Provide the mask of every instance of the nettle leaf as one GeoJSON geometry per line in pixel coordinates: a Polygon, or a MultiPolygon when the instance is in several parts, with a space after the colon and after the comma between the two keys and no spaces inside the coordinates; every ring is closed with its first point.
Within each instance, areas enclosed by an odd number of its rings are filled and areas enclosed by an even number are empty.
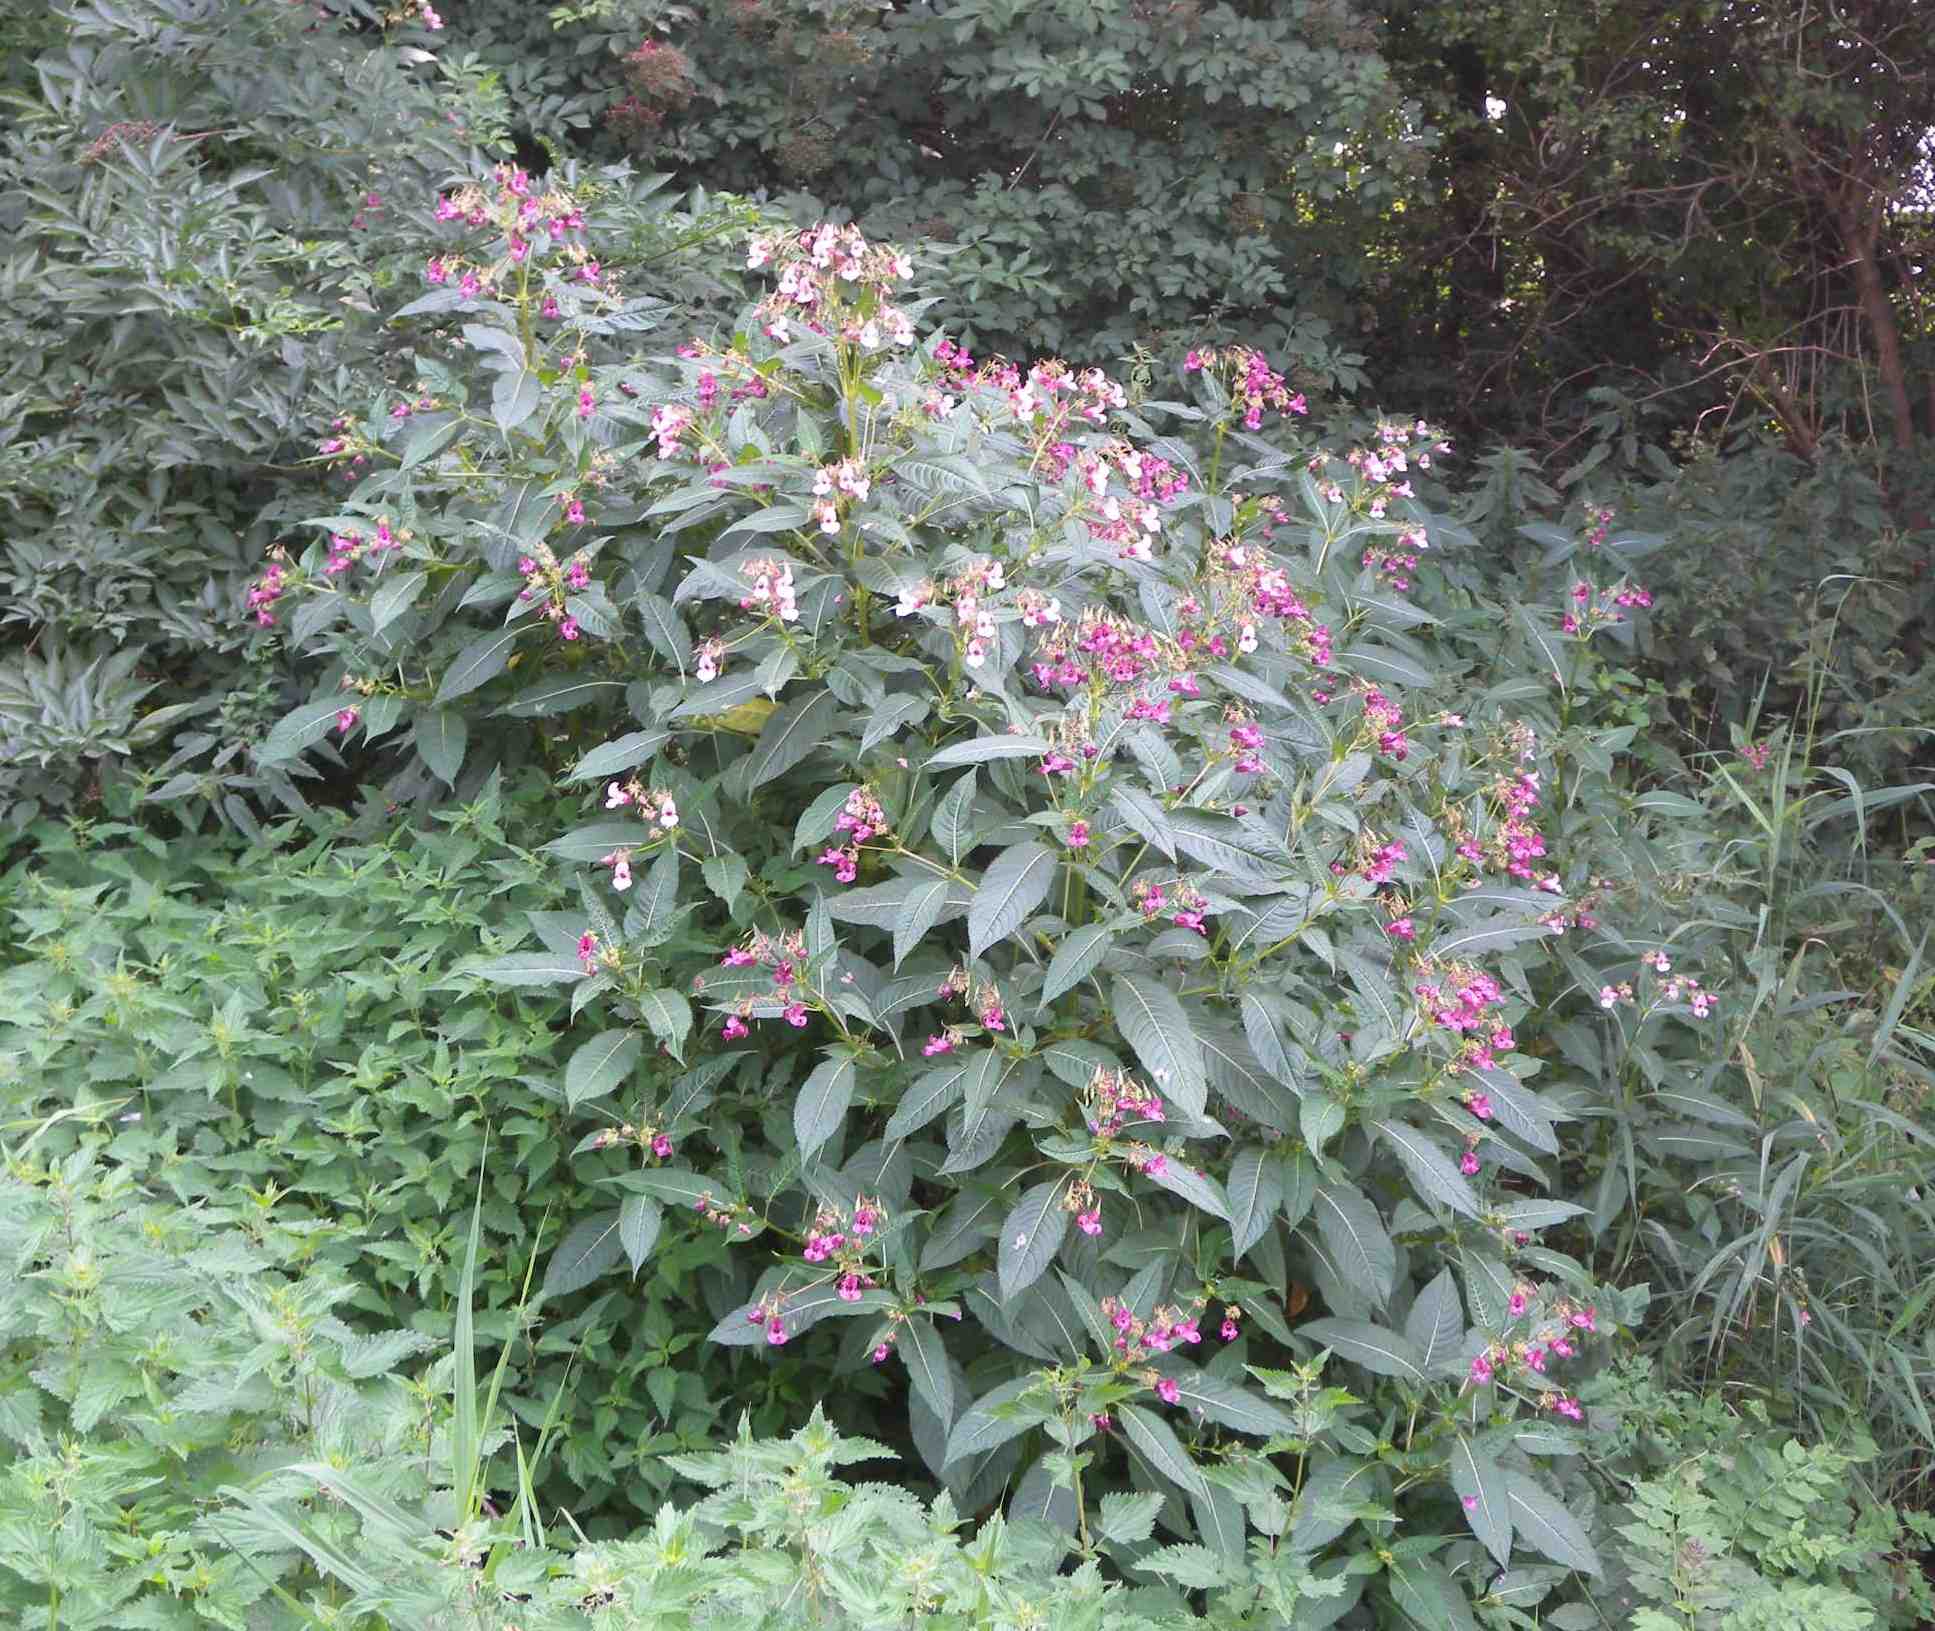
{"type": "Polygon", "coordinates": [[[1531,1547],[1554,1562],[1594,1575],[1602,1574],[1602,1565],[1582,1526],[1560,1500],[1526,1474],[1506,1474],[1510,1513],[1516,1533],[1531,1547]]]}
{"type": "Polygon", "coordinates": [[[1419,1384],[1427,1380],[1421,1352],[1408,1338],[1395,1331],[1368,1322],[1329,1318],[1306,1322],[1298,1328],[1298,1334],[1319,1343],[1346,1359],[1376,1374],[1391,1376],[1419,1384]]]}
{"type": "Polygon", "coordinates": [[[1167,1423],[1141,1406],[1123,1403],[1115,1406],[1114,1415],[1130,1441],[1155,1470],[1181,1487],[1189,1496],[1206,1497],[1208,1488],[1200,1471],[1167,1423]]]}
{"type": "Polygon", "coordinates": [[[1036,1185],[1025,1192],[1003,1221],[998,1256],[998,1280],[1003,1304],[1010,1303],[1023,1291],[1034,1284],[1048,1268],[1067,1233],[1069,1214],[1063,1203],[1070,1180],[1066,1175],[1036,1185]]]}
{"type": "Polygon", "coordinates": [[[1083,980],[1099,966],[1116,938],[1116,931],[1102,924],[1087,924],[1062,937],[1045,977],[1039,1000],[1043,1007],[1083,980]]]}
{"type": "Polygon", "coordinates": [[[1095,1529],[1099,1540],[1119,1545],[1135,1545],[1147,1540],[1153,1535],[1156,1516],[1166,1497],[1158,1492],[1125,1493],[1115,1492],[1103,1496],[1095,1529]]]}
{"type": "Polygon", "coordinates": [[[1476,1218],[1481,1210],[1478,1198],[1455,1163],[1441,1147],[1407,1124],[1394,1121],[1380,1121],[1372,1124],[1374,1129],[1395,1151],[1417,1191],[1426,1198],[1463,1216],[1476,1218]]]}
{"type": "Polygon", "coordinates": [[[1470,1530],[1502,1568],[1509,1565],[1514,1528],[1507,1475],[1488,1454],[1478,1449],[1470,1439],[1461,1436],[1452,1443],[1450,1462],[1451,1484],[1461,1500],[1470,1530]]]}
{"type": "Polygon", "coordinates": [[[794,1103],[794,1129],[800,1157],[804,1160],[827,1142],[843,1121],[851,1102],[857,1076],[856,1064],[851,1057],[839,1055],[821,1062],[800,1089],[794,1103]]]}
{"type": "Polygon", "coordinates": [[[619,1208],[618,1237],[635,1278],[648,1257],[660,1234],[663,1220],[663,1210],[656,1200],[645,1194],[627,1195],[619,1208]]]}
{"type": "Polygon", "coordinates": [[[565,1080],[565,1098],[569,1109],[610,1093],[632,1074],[642,1053],[642,1040],[635,1032],[615,1029],[603,1032],[577,1048],[567,1066],[565,1080]]]}
{"type": "Polygon", "coordinates": [[[1349,1282],[1365,1289],[1380,1305],[1388,1302],[1396,1278],[1396,1251],[1375,1206],[1357,1189],[1348,1185],[1324,1184],[1318,1186],[1313,1199],[1313,1209],[1323,1241],[1349,1282]]]}
{"type": "Polygon", "coordinates": [[[1118,1028],[1159,1090],[1192,1116],[1202,1116],[1207,1105],[1207,1076],[1201,1048],[1178,998],[1165,986],[1145,976],[1117,976],[1111,983],[1111,1008],[1118,1028]]]}
{"type": "Polygon", "coordinates": [[[970,955],[978,958],[985,950],[1007,938],[1045,898],[1058,865],[1054,853],[1039,843],[1024,840],[1004,851],[988,868],[968,907],[970,955]]]}
{"type": "Polygon", "coordinates": [[[1261,1146],[1248,1146],[1238,1151],[1232,1161],[1227,1190],[1232,1230],[1232,1257],[1239,1260],[1269,1228],[1283,1199],[1281,1163],[1273,1152],[1261,1146]]]}

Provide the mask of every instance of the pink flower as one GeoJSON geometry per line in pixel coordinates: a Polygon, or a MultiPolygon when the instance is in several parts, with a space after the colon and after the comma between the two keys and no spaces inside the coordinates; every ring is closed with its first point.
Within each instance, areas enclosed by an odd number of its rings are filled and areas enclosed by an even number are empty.
{"type": "Polygon", "coordinates": [[[849,1272],[838,1281],[837,1294],[841,1300],[852,1302],[859,1300],[862,1294],[862,1286],[861,1277],[856,1273],[849,1272]]]}
{"type": "Polygon", "coordinates": [[[580,936],[577,947],[577,953],[584,972],[589,974],[593,971],[599,946],[598,936],[589,930],[580,936]]]}
{"type": "Polygon", "coordinates": [[[1233,1318],[1225,1317],[1219,1329],[1219,1335],[1222,1341],[1229,1342],[1236,1340],[1240,1334],[1240,1328],[1233,1318]]]}
{"type": "Polygon", "coordinates": [[[1406,942],[1415,941],[1415,926],[1412,918],[1407,916],[1396,919],[1384,925],[1386,934],[1406,942]]]}
{"type": "Polygon", "coordinates": [[[1508,1299],[1508,1316],[1515,1320],[1523,1317],[1529,1305],[1529,1300],[1524,1292],[1515,1290],[1508,1299]]]}
{"type": "Polygon", "coordinates": [[[1478,1504],[1478,1497],[1474,1494],[1461,1497],[1464,1510],[1468,1513],[1475,1511],[1478,1504]]]}
{"type": "Polygon", "coordinates": [[[1090,828],[1086,822],[1078,820],[1071,824],[1066,837],[1066,846],[1072,850],[1086,849],[1090,842],[1090,828]]]}
{"type": "Polygon", "coordinates": [[[736,1040],[749,1035],[749,1028],[742,1016],[730,1015],[722,1028],[722,1036],[727,1040],[736,1040]]]}
{"type": "Polygon", "coordinates": [[[567,617],[558,624],[558,632],[561,638],[568,642],[576,641],[580,637],[581,629],[575,618],[567,617]]]}
{"type": "Polygon", "coordinates": [[[791,1027],[804,1028],[808,1022],[808,1014],[804,1003],[796,1001],[785,1008],[782,1016],[791,1027]]]}
{"type": "Polygon", "coordinates": [[[1180,1401],[1180,1386],[1173,1378],[1161,1377],[1155,1382],[1155,1390],[1159,1398],[1166,1404],[1175,1405],[1180,1401]]]}
{"type": "Polygon", "coordinates": [[[1466,1105],[1471,1114],[1481,1120],[1490,1120],[1493,1114],[1493,1107],[1488,1095],[1481,1092],[1472,1094],[1466,1101],[1466,1105]]]}
{"type": "Polygon", "coordinates": [[[1596,1307],[1589,1307],[1574,1311],[1570,1317],[1570,1323],[1577,1329],[1596,1332],[1596,1307]]]}
{"type": "Polygon", "coordinates": [[[871,1352],[871,1362],[876,1365],[883,1364],[891,1355],[893,1350],[890,1341],[882,1341],[871,1352]]]}
{"type": "Polygon", "coordinates": [[[769,1318],[766,1324],[766,1339],[769,1345],[776,1346],[782,1345],[789,1339],[783,1320],[776,1314],[769,1318]]]}
{"type": "Polygon", "coordinates": [[[577,416],[581,419],[589,418],[594,410],[595,404],[594,392],[589,385],[584,385],[579,391],[577,401],[577,416]]]}
{"type": "Polygon", "coordinates": [[[1465,1176],[1476,1176],[1480,1170],[1481,1164],[1475,1151],[1467,1149],[1462,1155],[1459,1162],[1460,1170],[1465,1176]]]}
{"type": "Polygon", "coordinates": [[[923,1046],[923,1056],[932,1057],[951,1052],[955,1045],[954,1040],[945,1033],[938,1033],[930,1037],[923,1046]]]}
{"type": "Polygon", "coordinates": [[[336,713],[336,727],[339,734],[345,735],[358,723],[359,713],[355,708],[343,708],[336,713]]]}
{"type": "Polygon", "coordinates": [[[568,523],[572,525],[580,525],[584,523],[586,515],[582,502],[574,499],[568,505],[566,509],[566,518],[568,523]]]}
{"type": "Polygon", "coordinates": [[[1098,1237],[1102,1231],[1101,1215],[1098,1206],[1081,1212],[1077,1215],[1077,1226],[1085,1234],[1098,1237]]]}
{"type": "Polygon", "coordinates": [[[1558,1394],[1553,1396],[1550,1402],[1553,1410],[1576,1422],[1583,1422],[1583,1412],[1577,1400],[1563,1394],[1558,1394]]]}
{"type": "Polygon", "coordinates": [[[1469,1370],[1469,1378],[1474,1384],[1483,1385],[1490,1383],[1493,1379],[1493,1370],[1487,1354],[1480,1353],[1472,1359],[1469,1370]]]}

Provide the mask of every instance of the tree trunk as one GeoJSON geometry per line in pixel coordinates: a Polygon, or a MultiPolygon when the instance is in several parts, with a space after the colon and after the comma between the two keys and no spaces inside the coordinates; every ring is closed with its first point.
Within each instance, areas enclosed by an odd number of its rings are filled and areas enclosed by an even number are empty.
{"type": "Polygon", "coordinates": [[[1893,443],[1899,451],[1911,451],[1915,440],[1914,419],[1897,321],[1881,272],[1877,251],[1881,222],[1887,202],[1872,189],[1850,180],[1829,195],[1828,203],[1853,269],[1858,302],[1871,334],[1883,396],[1893,423],[1893,443]]]}

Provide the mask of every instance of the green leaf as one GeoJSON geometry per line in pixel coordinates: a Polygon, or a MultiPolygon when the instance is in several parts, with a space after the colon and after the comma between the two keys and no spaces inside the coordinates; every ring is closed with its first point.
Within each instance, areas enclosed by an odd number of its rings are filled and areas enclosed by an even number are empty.
{"type": "Polygon", "coordinates": [[[1119,1545],[1135,1545],[1147,1540],[1153,1535],[1155,1519],[1166,1497],[1158,1492],[1115,1492],[1103,1496],[1095,1531],[1099,1540],[1119,1545]]]}
{"type": "Polygon", "coordinates": [[[1418,688],[1429,687],[1434,681],[1434,676],[1415,661],[1385,646],[1362,644],[1345,649],[1337,658],[1338,665],[1378,682],[1418,688]]]}
{"type": "Polygon", "coordinates": [[[1322,1238],[1348,1281],[1368,1292],[1380,1305],[1388,1302],[1395,1280],[1397,1254],[1376,1208],[1360,1191],[1349,1185],[1319,1184],[1312,1203],[1322,1238]]]}
{"type": "Polygon", "coordinates": [[[567,953],[548,952],[515,954],[485,961],[471,967],[467,972],[497,984],[515,987],[541,986],[578,981],[586,976],[581,962],[567,953]]]}
{"type": "Polygon", "coordinates": [[[440,707],[479,688],[506,670],[511,650],[520,631],[520,625],[512,624],[480,637],[463,650],[445,673],[434,699],[435,706],[440,707]]]}
{"type": "Polygon", "coordinates": [[[1582,1526],[1557,1498],[1528,1476],[1510,1473],[1507,1478],[1510,1513],[1516,1533],[1529,1545],[1553,1562],[1594,1575],[1602,1574],[1601,1563],[1582,1526]]]}
{"type": "Polygon", "coordinates": [[[1035,841],[1023,841],[1008,848],[989,866],[970,903],[968,913],[970,955],[977,957],[1013,932],[1045,898],[1058,865],[1054,853],[1035,841]]]}
{"type": "Polygon", "coordinates": [[[837,1055],[823,1061],[800,1088],[794,1104],[794,1129],[800,1158],[804,1160],[826,1143],[841,1124],[851,1103],[857,1074],[853,1059],[845,1055],[837,1055]]]}
{"type": "Polygon", "coordinates": [[[820,744],[833,726],[840,708],[831,690],[821,689],[782,705],[768,718],[748,759],[746,788],[750,791],[784,773],[820,744]]]}
{"type": "Polygon", "coordinates": [[[1182,1157],[1166,1156],[1159,1163],[1144,1168],[1142,1175],[1152,1183],[1178,1196],[1205,1213],[1226,1221],[1229,1217],[1228,1203],[1218,1183],[1190,1165],[1182,1157]]]}
{"type": "Polygon", "coordinates": [[[1502,1569],[1509,1564],[1514,1528],[1506,1474],[1489,1455],[1479,1451],[1470,1439],[1462,1436],[1452,1442],[1450,1461],[1451,1482],[1464,1507],[1469,1528],[1502,1569]]]}
{"type": "Polygon", "coordinates": [[[1121,975],[1111,982],[1111,1007],[1119,1030],[1151,1077],[1155,1086],[1193,1117],[1203,1115],[1207,1100],[1207,1078],[1201,1047],[1176,995],[1165,986],[1144,976],[1121,975]]]}
{"type": "Polygon", "coordinates": [[[1371,1372],[1420,1383],[1427,1380],[1420,1351],[1406,1336],[1368,1322],[1327,1318],[1303,1323],[1296,1331],[1371,1372]]]}
{"type": "Polygon", "coordinates": [[[951,1430],[942,1464],[949,1467],[961,1458],[991,1451],[1052,1417],[1040,1404],[1019,1404],[1025,1394],[1038,1385],[1037,1378],[1029,1373],[998,1385],[973,1403],[951,1430]]]}
{"type": "Polygon", "coordinates": [[[950,745],[926,759],[924,768],[933,769],[975,764],[993,760],[1042,756],[1050,751],[1050,745],[1045,739],[1030,735],[1006,735],[977,738],[950,745]]]}
{"type": "Polygon", "coordinates": [[[916,1392],[923,1396],[938,1422],[947,1423],[952,1420],[954,1405],[953,1381],[941,1335],[931,1320],[917,1316],[902,1322],[896,1330],[895,1343],[916,1392]]]}
{"type": "Polygon", "coordinates": [[[950,864],[958,867],[973,845],[972,806],[976,783],[976,772],[971,771],[957,779],[937,804],[930,822],[930,833],[950,864]]]}
{"type": "Polygon", "coordinates": [[[567,1295],[589,1285],[616,1264],[624,1250],[619,1231],[621,1208],[611,1208],[581,1220],[570,1229],[554,1251],[548,1265],[542,1291],[544,1299],[567,1295]]]}
{"type": "Polygon", "coordinates": [[[323,739],[334,727],[339,712],[355,700],[350,694],[340,695],[303,704],[276,723],[263,743],[259,754],[265,763],[279,763],[289,759],[323,739]]]}
{"type": "Polygon", "coordinates": [[[1240,1149],[1233,1158],[1227,1187],[1232,1233],[1232,1257],[1239,1260],[1270,1226],[1283,1199],[1281,1164],[1274,1153],[1260,1146],[1251,1145],[1240,1149]]]}
{"type": "Polygon", "coordinates": [[[427,581],[428,574],[421,570],[385,578],[370,598],[369,609],[375,633],[379,634],[409,608],[427,581]]]}
{"type": "Polygon", "coordinates": [[[998,1256],[998,1278],[1003,1304],[1010,1303],[1045,1272],[1066,1235],[1070,1215],[1062,1203],[1070,1179],[1064,1175],[1033,1186],[1015,1204],[1002,1225],[998,1256]]]}
{"type": "Polygon", "coordinates": [[[648,1195],[632,1194],[626,1196],[619,1206],[618,1237],[635,1278],[656,1242],[662,1228],[663,1212],[658,1202],[648,1195]]]}
{"type": "Polygon", "coordinates": [[[953,886],[949,878],[931,877],[914,882],[906,894],[894,926],[894,968],[915,949],[940,919],[948,903],[953,886]]]}
{"type": "Polygon", "coordinates": [[[1421,1631],[1477,1631],[1477,1625],[1463,1590],[1443,1566],[1427,1558],[1413,1556],[1393,1557],[1387,1565],[1387,1582],[1394,1602],[1421,1631]]]}
{"type": "Polygon", "coordinates": [[[564,1089],[567,1106],[574,1109],[584,1102],[610,1093],[630,1076],[636,1067],[642,1051],[642,1041],[635,1032],[613,1028],[603,1032],[577,1048],[567,1066],[564,1089]]]}
{"type": "Polygon", "coordinates": [[[1429,1374],[1445,1374],[1448,1366],[1456,1368],[1464,1331],[1463,1316],[1455,1280],[1450,1269],[1446,1267],[1419,1294],[1406,1320],[1406,1336],[1418,1346],[1423,1367],[1429,1374]]]}
{"type": "Polygon", "coordinates": [[[1115,1407],[1114,1414],[1129,1441],[1157,1471],[1178,1485],[1190,1496],[1206,1497],[1207,1487],[1199,1470],[1167,1423],[1139,1405],[1123,1403],[1115,1407]]]}
{"type": "Polygon", "coordinates": [[[565,780],[574,782],[603,779],[646,763],[671,739],[671,733],[663,730],[645,730],[631,733],[595,748],[583,756],[565,780]]]}
{"type": "Polygon", "coordinates": [[[1466,1179],[1442,1148],[1405,1123],[1389,1120],[1372,1123],[1373,1127],[1395,1151],[1417,1191],[1429,1201],[1442,1205],[1462,1216],[1476,1218],[1480,1210],[1479,1201],[1466,1179]]]}
{"type": "Polygon", "coordinates": [[[1101,924],[1088,924],[1075,929],[1062,938],[1047,972],[1039,999],[1043,1007],[1085,978],[1100,964],[1115,939],[1115,930],[1101,924]]]}
{"type": "Polygon", "coordinates": [[[1157,1359],[1155,1367],[1178,1385],[1178,1406],[1239,1432],[1263,1438],[1292,1435],[1298,1431],[1297,1420],[1287,1410],[1241,1386],[1196,1367],[1172,1361],[1168,1355],[1157,1359]]]}
{"type": "Polygon", "coordinates": [[[634,602],[647,642],[683,675],[691,664],[692,654],[690,635],[676,608],[661,595],[649,592],[638,595],[634,602]]]}
{"type": "Polygon", "coordinates": [[[454,786],[467,752],[468,726],[463,715],[453,710],[438,708],[418,715],[413,730],[414,743],[426,766],[445,783],[454,786]]]}
{"type": "Polygon", "coordinates": [[[693,1028],[694,1016],[690,1002],[681,992],[667,988],[657,988],[645,991],[638,1000],[640,1014],[656,1037],[662,1041],[674,1059],[682,1063],[685,1044],[693,1028]]]}

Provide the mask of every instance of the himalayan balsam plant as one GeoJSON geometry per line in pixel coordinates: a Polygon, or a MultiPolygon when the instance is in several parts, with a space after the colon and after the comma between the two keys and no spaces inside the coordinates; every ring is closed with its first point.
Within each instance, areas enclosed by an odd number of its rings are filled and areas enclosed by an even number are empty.
{"type": "Polygon", "coordinates": [[[1198,349],[1174,375],[1177,400],[1139,403],[1102,371],[978,358],[921,326],[910,258],[842,226],[753,236],[744,266],[765,291],[731,333],[607,361],[627,307],[568,193],[508,167],[443,198],[418,350],[422,379],[345,422],[323,452],[353,474],[340,510],[258,582],[250,616],[294,619],[331,664],[323,689],[270,739],[284,758],[324,738],[397,761],[397,786],[458,783],[532,743],[586,794],[585,821],[547,846],[577,876],[578,910],[538,914],[471,974],[511,987],[565,985],[599,1024],[563,1074],[586,1206],[553,1252],[545,1295],[560,1298],[702,1232],[731,1243],[710,1281],[717,1343],[880,1399],[904,1396],[910,1441],[965,1509],[998,1496],[1065,1531],[1072,1548],[1196,1585],[1235,1584],[1325,1625],[1371,1588],[1427,1623],[1464,1623],[1467,1599],[1521,1609],[1598,1562],[1569,1469],[1583,1418],[1574,1383],[1646,1298],[1604,1287],[1539,1235],[1584,1210],[1548,1195],[1572,1101],[1541,1076],[1534,985],[1558,945],[1590,944],[1611,1003],[1704,1014],[1715,1000],[1688,972],[1640,962],[1600,925],[1595,881],[1555,843],[1549,759],[1556,687],[1591,635],[1644,602],[1629,580],[1586,581],[1545,612],[1477,603],[1433,563],[1462,539],[1428,504],[1447,445],[1427,422],[1387,418],[1341,456],[1301,437],[1302,401],[1254,350],[1198,349]]]}

